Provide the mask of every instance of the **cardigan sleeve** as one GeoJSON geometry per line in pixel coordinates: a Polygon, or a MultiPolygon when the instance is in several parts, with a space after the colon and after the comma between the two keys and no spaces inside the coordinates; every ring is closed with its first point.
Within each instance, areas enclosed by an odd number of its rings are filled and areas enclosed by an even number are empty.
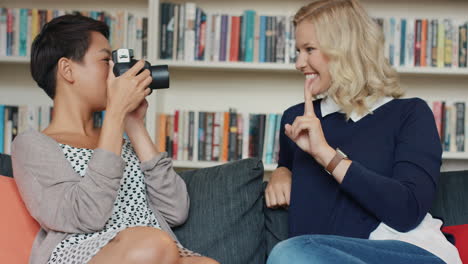
{"type": "Polygon", "coordinates": [[[417,100],[402,118],[397,137],[394,156],[393,173],[390,177],[383,176],[367,168],[358,162],[353,161],[344,178],[341,188],[348,193],[365,208],[372,213],[381,221],[400,232],[406,232],[417,226],[422,220],[429,210],[435,197],[436,185],[440,172],[442,150],[432,111],[423,100],[417,100]]]}
{"type": "Polygon", "coordinates": [[[170,226],[175,226],[180,225],[185,222],[188,216],[190,201],[186,185],[182,178],[173,170],[172,159],[168,157],[166,151],[157,155],[151,159],[140,164],[142,170],[145,175],[145,179],[149,202],[152,207],[160,212],[170,226]]]}
{"type": "Polygon", "coordinates": [[[120,156],[103,149],[96,149],[88,163],[86,173],[83,178],[73,170],[57,143],[39,132],[30,130],[16,137],[12,145],[12,161],[14,177],[23,200],[28,210],[44,229],[67,233],[86,233],[101,230],[110,216],[124,170],[125,163],[120,156]]]}

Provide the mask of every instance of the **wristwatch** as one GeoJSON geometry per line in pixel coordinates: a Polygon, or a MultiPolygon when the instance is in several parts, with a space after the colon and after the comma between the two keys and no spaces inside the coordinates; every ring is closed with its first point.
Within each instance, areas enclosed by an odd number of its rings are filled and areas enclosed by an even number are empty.
{"type": "Polygon", "coordinates": [[[329,172],[330,176],[332,173],[341,161],[345,159],[347,160],[349,159],[347,155],[338,148],[336,148],[336,153],[335,155],[326,167],[325,169],[328,174],[329,172]]]}

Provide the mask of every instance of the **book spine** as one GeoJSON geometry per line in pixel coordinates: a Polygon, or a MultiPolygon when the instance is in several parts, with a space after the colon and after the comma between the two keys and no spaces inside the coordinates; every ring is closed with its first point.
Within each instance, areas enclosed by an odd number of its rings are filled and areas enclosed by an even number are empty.
{"type": "Polygon", "coordinates": [[[401,22],[401,29],[400,48],[400,58],[399,65],[404,66],[405,66],[406,62],[406,59],[405,59],[407,55],[406,50],[406,44],[407,26],[407,21],[406,19],[402,19],[401,22]]]}
{"type": "Polygon", "coordinates": [[[232,19],[231,26],[232,27],[231,32],[230,42],[231,42],[230,56],[229,60],[232,61],[238,61],[239,53],[239,47],[238,42],[239,44],[240,24],[240,17],[238,16],[232,16],[231,21],[232,19]]]}
{"type": "Polygon", "coordinates": [[[205,155],[205,112],[199,112],[198,127],[198,160],[200,160],[201,161],[206,160],[205,155]]]}
{"type": "MultiPolygon", "coordinates": [[[[147,58],[148,54],[148,18],[144,17],[142,19],[141,39],[141,58],[147,58]]],[[[138,44],[137,44],[138,46],[140,45],[138,44]]]]}
{"type": "Polygon", "coordinates": [[[258,131],[257,146],[257,157],[261,159],[263,158],[263,156],[264,150],[263,152],[264,147],[265,133],[266,115],[264,114],[260,114],[259,117],[258,127],[258,131]]]}
{"type": "Polygon", "coordinates": [[[173,25],[173,31],[172,38],[173,38],[172,45],[172,54],[171,58],[172,60],[176,60],[178,55],[177,53],[178,49],[177,50],[178,46],[179,37],[178,39],[179,33],[179,22],[180,8],[180,4],[174,4],[174,8],[173,25]]]}
{"type": "Polygon", "coordinates": [[[195,3],[186,3],[185,6],[185,13],[186,11],[185,18],[186,22],[185,23],[186,27],[185,29],[184,52],[185,60],[188,61],[194,61],[195,59],[195,29],[196,11],[196,7],[195,3]]]}
{"type": "Polygon", "coordinates": [[[223,115],[224,115],[223,128],[223,137],[221,161],[225,162],[228,161],[229,155],[229,141],[230,121],[230,113],[228,112],[224,112],[223,115]]]}
{"type": "Polygon", "coordinates": [[[242,158],[243,144],[243,138],[242,138],[244,126],[244,122],[242,114],[238,113],[237,116],[237,137],[236,142],[237,142],[235,159],[238,160],[242,158]]]}
{"type": "Polygon", "coordinates": [[[273,152],[275,136],[276,119],[276,115],[274,114],[269,114],[268,117],[268,134],[267,132],[268,138],[266,139],[267,145],[266,152],[266,156],[265,163],[268,164],[272,164],[273,162],[273,152]]]}
{"type": "Polygon", "coordinates": [[[464,152],[465,150],[465,119],[466,107],[464,102],[457,102],[459,103],[455,103],[456,113],[456,150],[459,152],[464,152]]]}
{"type": "Polygon", "coordinates": [[[438,21],[439,20],[435,19],[431,21],[432,31],[431,45],[432,49],[431,64],[432,67],[437,67],[438,49],[438,36],[439,32],[438,25],[438,21]]]}
{"type": "Polygon", "coordinates": [[[244,17],[246,20],[245,27],[244,25],[245,31],[245,57],[244,61],[249,62],[253,62],[254,58],[254,31],[256,12],[252,10],[248,10],[244,12],[244,17]]]}
{"type": "Polygon", "coordinates": [[[396,19],[392,17],[391,19],[390,17],[390,25],[389,44],[389,61],[391,65],[396,65],[395,62],[396,62],[395,57],[395,52],[396,48],[395,43],[396,25],[396,19]]]}
{"type": "Polygon", "coordinates": [[[444,32],[445,36],[444,41],[444,55],[443,66],[447,67],[451,67],[452,65],[452,58],[453,38],[453,28],[452,30],[453,25],[451,20],[445,18],[444,23],[444,32]]]}
{"type": "Polygon", "coordinates": [[[165,59],[172,59],[173,57],[174,30],[175,12],[175,6],[176,4],[169,3],[168,6],[168,15],[167,19],[166,36],[166,40],[165,38],[166,44],[166,50],[165,59]]]}
{"type": "Polygon", "coordinates": [[[13,9],[9,8],[7,10],[7,42],[6,47],[7,45],[6,51],[6,55],[9,56],[13,56],[14,35],[13,29],[14,27],[14,22],[13,9]]]}
{"type": "Polygon", "coordinates": [[[28,28],[28,9],[22,8],[20,10],[20,19],[19,17],[20,22],[20,26],[19,35],[20,35],[19,40],[19,56],[27,56],[27,52],[28,48],[27,44],[28,28]]]}
{"type": "Polygon", "coordinates": [[[266,39],[266,16],[260,16],[260,23],[259,42],[259,62],[265,62],[266,60],[265,61],[266,39]]]}
{"type": "Polygon", "coordinates": [[[419,67],[420,65],[421,67],[420,61],[421,63],[421,39],[422,27],[422,23],[421,19],[417,19],[415,23],[415,30],[416,34],[415,43],[415,48],[414,65],[419,67]]]}
{"type": "Polygon", "coordinates": [[[426,50],[426,66],[431,66],[432,58],[432,44],[433,31],[432,33],[433,28],[431,22],[432,21],[427,20],[427,31],[426,50]]]}
{"type": "Polygon", "coordinates": [[[197,60],[203,61],[205,58],[205,52],[207,37],[206,38],[207,30],[207,17],[206,13],[202,10],[200,12],[200,16],[199,35],[199,43],[197,55],[197,60]]]}
{"type": "Polygon", "coordinates": [[[255,62],[259,62],[259,50],[260,32],[260,16],[256,15],[255,14],[254,25],[254,46],[253,61],[255,62]]]}
{"type": "Polygon", "coordinates": [[[221,20],[221,35],[220,39],[221,39],[219,60],[222,61],[226,61],[227,59],[227,45],[228,37],[227,35],[228,31],[227,26],[228,28],[228,22],[229,16],[227,15],[222,15],[221,20]]]}
{"type": "MultiPolygon", "coordinates": [[[[0,56],[6,56],[7,54],[7,9],[5,8],[1,8],[0,6],[0,56]]],[[[0,148],[0,151],[3,151],[3,148],[0,148]]]]}
{"type": "Polygon", "coordinates": [[[195,129],[195,112],[193,111],[189,111],[189,119],[188,138],[188,160],[194,161],[194,149],[195,129]]]}
{"type": "Polygon", "coordinates": [[[247,19],[247,15],[245,11],[244,13],[241,17],[240,15],[240,25],[239,44],[239,55],[238,60],[241,61],[245,61],[246,47],[246,42],[247,26],[248,22],[247,19]]]}
{"type": "Polygon", "coordinates": [[[216,62],[220,61],[220,55],[221,37],[221,15],[217,14],[216,16],[215,14],[215,26],[214,24],[215,30],[215,41],[213,53],[213,61],[216,62]]]}
{"type": "Polygon", "coordinates": [[[444,25],[443,21],[439,21],[438,26],[438,30],[437,57],[437,67],[442,68],[444,67],[444,63],[445,47],[445,23],[444,25]]]}
{"type": "Polygon", "coordinates": [[[220,158],[220,148],[222,137],[221,138],[222,133],[221,128],[221,117],[222,113],[220,112],[215,112],[214,114],[213,129],[213,135],[212,146],[213,144],[212,151],[212,160],[217,162],[220,158]]]}
{"type": "Polygon", "coordinates": [[[281,114],[277,114],[276,119],[275,137],[274,150],[274,162],[277,163],[279,159],[278,154],[279,156],[279,147],[280,149],[279,142],[279,138],[281,122],[282,115],[281,114]]]}
{"type": "Polygon", "coordinates": [[[250,158],[249,157],[249,138],[250,122],[249,115],[248,113],[244,113],[242,114],[243,122],[243,129],[242,134],[243,132],[242,139],[243,144],[242,149],[242,159],[250,158]]]}
{"type": "Polygon", "coordinates": [[[420,66],[425,67],[427,66],[426,54],[427,48],[428,28],[427,25],[427,19],[423,19],[421,23],[421,43],[420,62],[420,66]]]}
{"type": "Polygon", "coordinates": [[[178,27],[179,25],[178,31],[178,35],[177,54],[177,60],[181,60],[180,61],[184,60],[185,54],[184,55],[185,49],[184,50],[185,40],[185,33],[186,27],[185,22],[186,24],[185,11],[185,5],[181,4],[179,8],[179,20],[178,27]]]}
{"type": "Polygon", "coordinates": [[[172,151],[173,153],[172,158],[175,160],[177,160],[178,156],[178,147],[179,141],[178,143],[179,137],[178,135],[179,131],[179,127],[180,111],[178,110],[176,110],[174,114],[173,131],[173,138],[172,151]]]}
{"type": "Polygon", "coordinates": [[[277,45],[276,46],[276,62],[280,63],[284,63],[285,61],[286,40],[285,28],[286,18],[285,16],[279,16],[278,18],[276,40],[277,45]]]}
{"type": "Polygon", "coordinates": [[[445,105],[444,127],[444,131],[443,150],[446,151],[450,151],[450,144],[452,132],[450,129],[450,124],[451,116],[453,111],[453,107],[449,105],[445,105]]]}
{"type": "Polygon", "coordinates": [[[464,23],[466,24],[459,26],[459,67],[467,68],[467,53],[468,45],[467,47],[468,42],[467,41],[468,23],[464,23]]]}
{"type": "Polygon", "coordinates": [[[205,160],[210,161],[212,160],[213,137],[213,125],[214,113],[210,112],[208,112],[207,114],[206,112],[205,125],[205,160]]]}
{"type": "Polygon", "coordinates": [[[161,3],[160,8],[161,12],[160,13],[160,33],[159,52],[160,50],[159,57],[162,59],[167,59],[167,30],[168,20],[167,22],[168,16],[168,10],[169,4],[167,3],[161,3]]]}
{"type": "Polygon", "coordinates": [[[234,109],[230,109],[229,116],[229,135],[228,152],[228,160],[231,161],[235,160],[237,156],[237,113],[234,109]]]}

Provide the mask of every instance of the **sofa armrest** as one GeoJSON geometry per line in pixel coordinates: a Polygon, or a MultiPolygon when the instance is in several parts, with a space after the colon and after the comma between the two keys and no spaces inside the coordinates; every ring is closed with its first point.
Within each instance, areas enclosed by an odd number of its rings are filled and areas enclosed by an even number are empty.
{"type": "Polygon", "coordinates": [[[444,222],[444,226],[451,226],[455,225],[468,224],[468,201],[467,197],[468,189],[468,170],[462,171],[442,172],[439,181],[435,200],[430,211],[433,216],[442,219],[444,222]]]}

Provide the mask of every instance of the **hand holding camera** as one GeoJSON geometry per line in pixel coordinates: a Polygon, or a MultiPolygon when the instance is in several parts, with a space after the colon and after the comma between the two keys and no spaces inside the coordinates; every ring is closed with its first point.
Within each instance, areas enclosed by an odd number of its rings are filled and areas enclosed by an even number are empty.
{"type": "Polygon", "coordinates": [[[152,66],[146,61],[142,60],[138,61],[133,58],[133,50],[129,49],[119,49],[112,52],[112,61],[110,65],[108,77],[108,108],[117,106],[125,114],[132,112],[140,105],[144,98],[150,94],[153,89],[161,89],[169,87],[169,74],[167,65],[162,65],[152,66]]]}
{"type": "Polygon", "coordinates": [[[117,78],[112,71],[115,63],[110,62],[109,72],[107,82],[107,110],[116,111],[119,115],[121,114],[125,115],[135,110],[144,98],[151,93],[151,89],[148,87],[152,80],[149,71],[145,70],[141,72],[144,65],[144,61],[138,61],[135,65],[122,75],[117,78]]]}

